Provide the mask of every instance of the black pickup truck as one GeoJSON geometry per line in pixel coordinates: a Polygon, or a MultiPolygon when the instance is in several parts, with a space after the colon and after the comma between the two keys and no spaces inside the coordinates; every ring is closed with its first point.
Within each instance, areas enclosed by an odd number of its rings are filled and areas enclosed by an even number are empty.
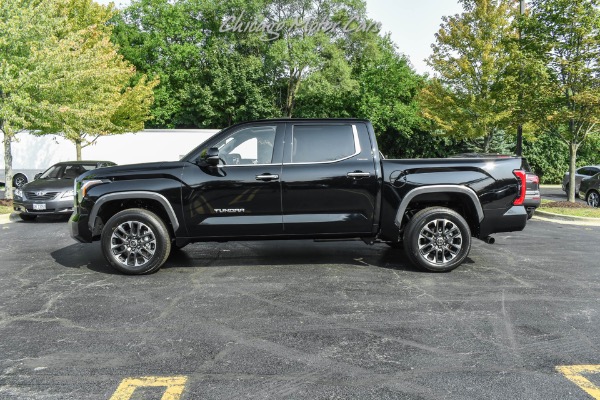
{"type": "Polygon", "coordinates": [[[408,257],[414,263],[431,271],[450,271],[462,263],[470,251],[472,236],[493,244],[492,233],[524,230],[528,216],[523,205],[526,193],[526,162],[520,157],[387,160],[381,156],[370,121],[351,119],[332,119],[316,120],[282,119],[246,122],[225,129],[193,150],[180,161],[118,166],[93,170],[78,177],[75,182],[75,209],[70,221],[71,236],[82,243],[100,240],[104,256],[112,266],[127,274],[145,274],[158,270],[164,263],[173,247],[180,248],[192,242],[209,241],[288,239],[361,239],[368,244],[384,242],[394,247],[403,246],[408,257]]]}

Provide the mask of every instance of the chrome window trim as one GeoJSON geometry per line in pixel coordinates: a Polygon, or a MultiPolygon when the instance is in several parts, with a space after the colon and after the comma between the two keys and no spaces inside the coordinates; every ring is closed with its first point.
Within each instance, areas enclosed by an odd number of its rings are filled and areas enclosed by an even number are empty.
{"type": "MultiPolygon", "coordinates": [[[[288,163],[284,162],[283,165],[311,165],[326,164],[330,164],[340,162],[354,157],[361,154],[362,150],[360,144],[357,128],[355,124],[351,124],[354,139],[355,153],[346,157],[339,159],[330,161],[308,162],[304,162],[296,163],[292,162],[288,163]]],[[[311,126],[319,126],[317,123],[311,126]]],[[[293,130],[292,132],[292,140],[293,138],[293,130]]],[[[348,125],[346,124],[339,124],[342,125],[348,125]]]]}
{"type": "Polygon", "coordinates": [[[250,167],[269,166],[276,166],[280,167],[281,165],[281,163],[278,163],[274,164],[220,164],[216,166],[220,168],[229,167],[250,167]]]}

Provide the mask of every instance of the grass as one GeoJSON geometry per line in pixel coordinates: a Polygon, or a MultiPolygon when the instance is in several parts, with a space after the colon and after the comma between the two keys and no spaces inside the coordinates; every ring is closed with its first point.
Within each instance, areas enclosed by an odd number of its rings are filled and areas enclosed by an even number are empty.
{"type": "Polygon", "coordinates": [[[562,202],[555,202],[547,200],[542,199],[541,211],[557,214],[569,216],[581,217],[594,218],[600,218],[600,208],[594,208],[587,205],[588,204],[576,203],[577,204],[562,202]]]}
{"type": "Polygon", "coordinates": [[[0,200],[0,214],[9,214],[13,212],[12,202],[8,203],[8,202],[4,200],[0,200]]]}

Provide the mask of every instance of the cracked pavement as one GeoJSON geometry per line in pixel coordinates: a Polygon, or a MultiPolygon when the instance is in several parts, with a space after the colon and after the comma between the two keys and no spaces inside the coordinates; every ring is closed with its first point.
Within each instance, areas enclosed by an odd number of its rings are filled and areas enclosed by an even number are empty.
{"type": "MultiPolygon", "coordinates": [[[[449,274],[424,273],[411,265],[402,252],[383,245],[368,246],[360,242],[316,243],[310,241],[218,243],[194,244],[172,254],[165,267],[151,276],[131,277],[118,274],[105,264],[98,244],[77,244],[71,239],[64,219],[40,218],[34,223],[16,222],[0,226],[0,399],[110,399],[123,378],[153,376],[187,376],[183,399],[507,399],[587,399],[592,398],[554,369],[559,365],[600,365],[600,252],[597,247],[600,228],[560,225],[532,220],[524,232],[495,235],[497,242],[492,247],[476,240],[467,263],[449,274]]],[[[138,389],[132,398],[159,399],[159,389],[138,389]]],[[[585,376],[600,387],[600,373],[585,376]]]]}

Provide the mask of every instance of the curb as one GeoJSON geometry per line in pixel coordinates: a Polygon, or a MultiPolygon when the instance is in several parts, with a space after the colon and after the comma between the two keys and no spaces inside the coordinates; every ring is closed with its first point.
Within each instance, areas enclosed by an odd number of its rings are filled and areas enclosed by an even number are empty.
{"type": "Polygon", "coordinates": [[[562,185],[560,184],[544,184],[540,185],[540,188],[549,189],[561,189],[562,191],[562,185]]]}
{"type": "Polygon", "coordinates": [[[6,224],[17,221],[19,219],[17,215],[13,213],[11,214],[4,214],[0,215],[0,225],[6,224]]]}
{"type": "Polygon", "coordinates": [[[563,215],[542,211],[538,208],[535,212],[534,217],[547,221],[568,223],[573,224],[591,226],[600,226],[600,218],[579,217],[575,216],[569,216],[563,215]]]}

